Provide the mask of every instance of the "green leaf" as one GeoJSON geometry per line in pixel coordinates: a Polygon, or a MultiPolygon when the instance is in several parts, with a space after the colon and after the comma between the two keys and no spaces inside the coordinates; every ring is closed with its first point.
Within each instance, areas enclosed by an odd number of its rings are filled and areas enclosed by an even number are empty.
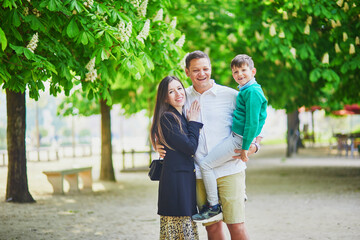
{"type": "Polygon", "coordinates": [[[7,45],[7,39],[5,34],[1,28],[0,29],[0,39],[2,51],[4,51],[6,49],[7,45]]]}
{"type": "Polygon", "coordinates": [[[12,18],[12,22],[15,27],[19,27],[21,23],[20,18],[17,12],[17,10],[14,10],[14,12],[12,18]]]}
{"type": "Polygon", "coordinates": [[[11,43],[9,44],[10,48],[13,48],[11,49],[15,50],[16,54],[21,55],[19,54],[23,54],[24,50],[24,47],[12,45],[11,43]]]}
{"type": "Polygon", "coordinates": [[[27,22],[30,22],[30,25],[31,29],[35,30],[39,30],[40,29],[41,31],[45,31],[45,27],[44,26],[35,15],[28,15],[26,19],[27,22]]]}
{"type": "Polygon", "coordinates": [[[101,59],[103,60],[108,59],[108,55],[105,49],[103,48],[101,51],[101,59]]]}
{"type": "Polygon", "coordinates": [[[111,38],[109,34],[105,32],[105,46],[107,47],[111,47],[113,44],[113,40],[112,42],[111,38]]]}
{"type": "Polygon", "coordinates": [[[104,30],[100,31],[95,35],[95,38],[99,38],[104,34],[104,30]]]}
{"type": "Polygon", "coordinates": [[[48,9],[51,11],[56,11],[58,8],[58,2],[55,0],[49,0],[48,5],[48,9]]]}
{"type": "Polygon", "coordinates": [[[72,19],[67,27],[66,31],[68,36],[71,38],[72,38],[76,37],[79,33],[79,29],[77,24],[74,18],[72,18],[72,19]]]}
{"type": "Polygon", "coordinates": [[[311,70],[310,77],[310,81],[313,82],[317,82],[317,81],[321,76],[321,69],[318,68],[314,69],[312,72],[311,70]]]}
{"type": "Polygon", "coordinates": [[[29,50],[30,49],[24,48],[24,54],[26,58],[30,60],[31,59],[33,59],[35,55],[34,54],[34,53],[29,50]]]}
{"type": "Polygon", "coordinates": [[[81,38],[81,42],[83,45],[87,45],[88,43],[88,39],[87,35],[85,31],[83,31],[82,34],[81,38]]]}

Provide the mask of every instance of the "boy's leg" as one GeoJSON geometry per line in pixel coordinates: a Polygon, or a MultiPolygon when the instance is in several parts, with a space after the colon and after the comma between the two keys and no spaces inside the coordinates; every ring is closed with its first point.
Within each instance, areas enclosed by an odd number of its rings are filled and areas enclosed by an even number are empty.
{"type": "Polygon", "coordinates": [[[212,150],[205,158],[201,159],[199,165],[201,169],[203,179],[206,190],[207,195],[207,199],[211,207],[219,203],[217,186],[216,182],[216,178],[213,171],[213,168],[220,166],[224,163],[230,160],[234,154],[234,150],[237,148],[241,148],[242,142],[242,137],[238,135],[231,134],[228,138],[214,148],[212,150]]]}

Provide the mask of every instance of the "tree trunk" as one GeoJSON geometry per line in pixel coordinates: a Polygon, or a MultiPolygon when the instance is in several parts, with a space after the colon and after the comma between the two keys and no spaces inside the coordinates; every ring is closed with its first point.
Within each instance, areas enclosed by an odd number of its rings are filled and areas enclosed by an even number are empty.
{"type": "Polygon", "coordinates": [[[100,180],[113,181],[115,181],[114,168],[113,169],[112,155],[111,132],[111,127],[110,108],[106,103],[106,101],[101,99],[100,101],[101,113],[101,163],[100,176],[100,180]]]}
{"type": "Polygon", "coordinates": [[[295,112],[289,113],[287,115],[287,130],[288,128],[287,135],[287,151],[286,156],[290,158],[293,154],[297,153],[300,142],[299,120],[299,114],[298,110],[293,111],[295,112]]]}
{"type": "Polygon", "coordinates": [[[26,116],[25,93],[16,93],[10,90],[6,89],[7,105],[7,138],[8,160],[8,173],[6,195],[6,201],[23,203],[27,202],[35,202],[28,189],[26,153],[25,137],[26,125],[26,116]]]}

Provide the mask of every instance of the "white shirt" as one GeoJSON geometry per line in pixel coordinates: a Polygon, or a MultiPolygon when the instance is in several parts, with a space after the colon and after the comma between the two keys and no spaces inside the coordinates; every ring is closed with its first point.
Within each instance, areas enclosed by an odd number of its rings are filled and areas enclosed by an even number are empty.
{"type": "MultiPolygon", "coordinates": [[[[201,172],[199,167],[196,163],[201,161],[214,147],[226,139],[231,134],[231,130],[233,117],[233,113],[235,109],[236,99],[238,92],[231,88],[219,85],[213,82],[213,87],[201,94],[199,93],[191,86],[186,89],[187,99],[185,106],[185,111],[190,107],[192,102],[196,100],[200,103],[200,116],[198,121],[204,124],[203,128],[201,129],[198,147],[194,157],[195,158],[196,177],[201,179],[201,172]]],[[[229,159],[229,161],[214,169],[215,176],[217,178],[238,173],[246,169],[246,164],[239,159],[229,159]]]]}

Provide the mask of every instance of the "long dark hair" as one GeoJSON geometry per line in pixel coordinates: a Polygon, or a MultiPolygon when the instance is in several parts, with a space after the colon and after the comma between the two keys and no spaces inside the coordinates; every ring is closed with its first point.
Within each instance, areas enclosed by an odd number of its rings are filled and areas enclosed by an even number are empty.
{"type": "MultiPolygon", "coordinates": [[[[170,149],[172,149],[165,140],[163,133],[163,130],[161,126],[160,120],[164,113],[169,111],[170,107],[170,103],[167,103],[168,95],[168,87],[170,83],[170,82],[175,81],[174,80],[179,82],[184,89],[184,87],[182,83],[177,77],[173,76],[167,76],[161,81],[158,87],[156,102],[153,118],[153,120],[150,132],[150,136],[151,142],[154,148],[155,149],[156,149],[156,145],[157,143],[162,144],[169,148],[170,149]]],[[[170,112],[174,117],[178,123],[180,127],[180,131],[183,132],[181,125],[181,121],[179,117],[172,112],[170,112]]]]}

